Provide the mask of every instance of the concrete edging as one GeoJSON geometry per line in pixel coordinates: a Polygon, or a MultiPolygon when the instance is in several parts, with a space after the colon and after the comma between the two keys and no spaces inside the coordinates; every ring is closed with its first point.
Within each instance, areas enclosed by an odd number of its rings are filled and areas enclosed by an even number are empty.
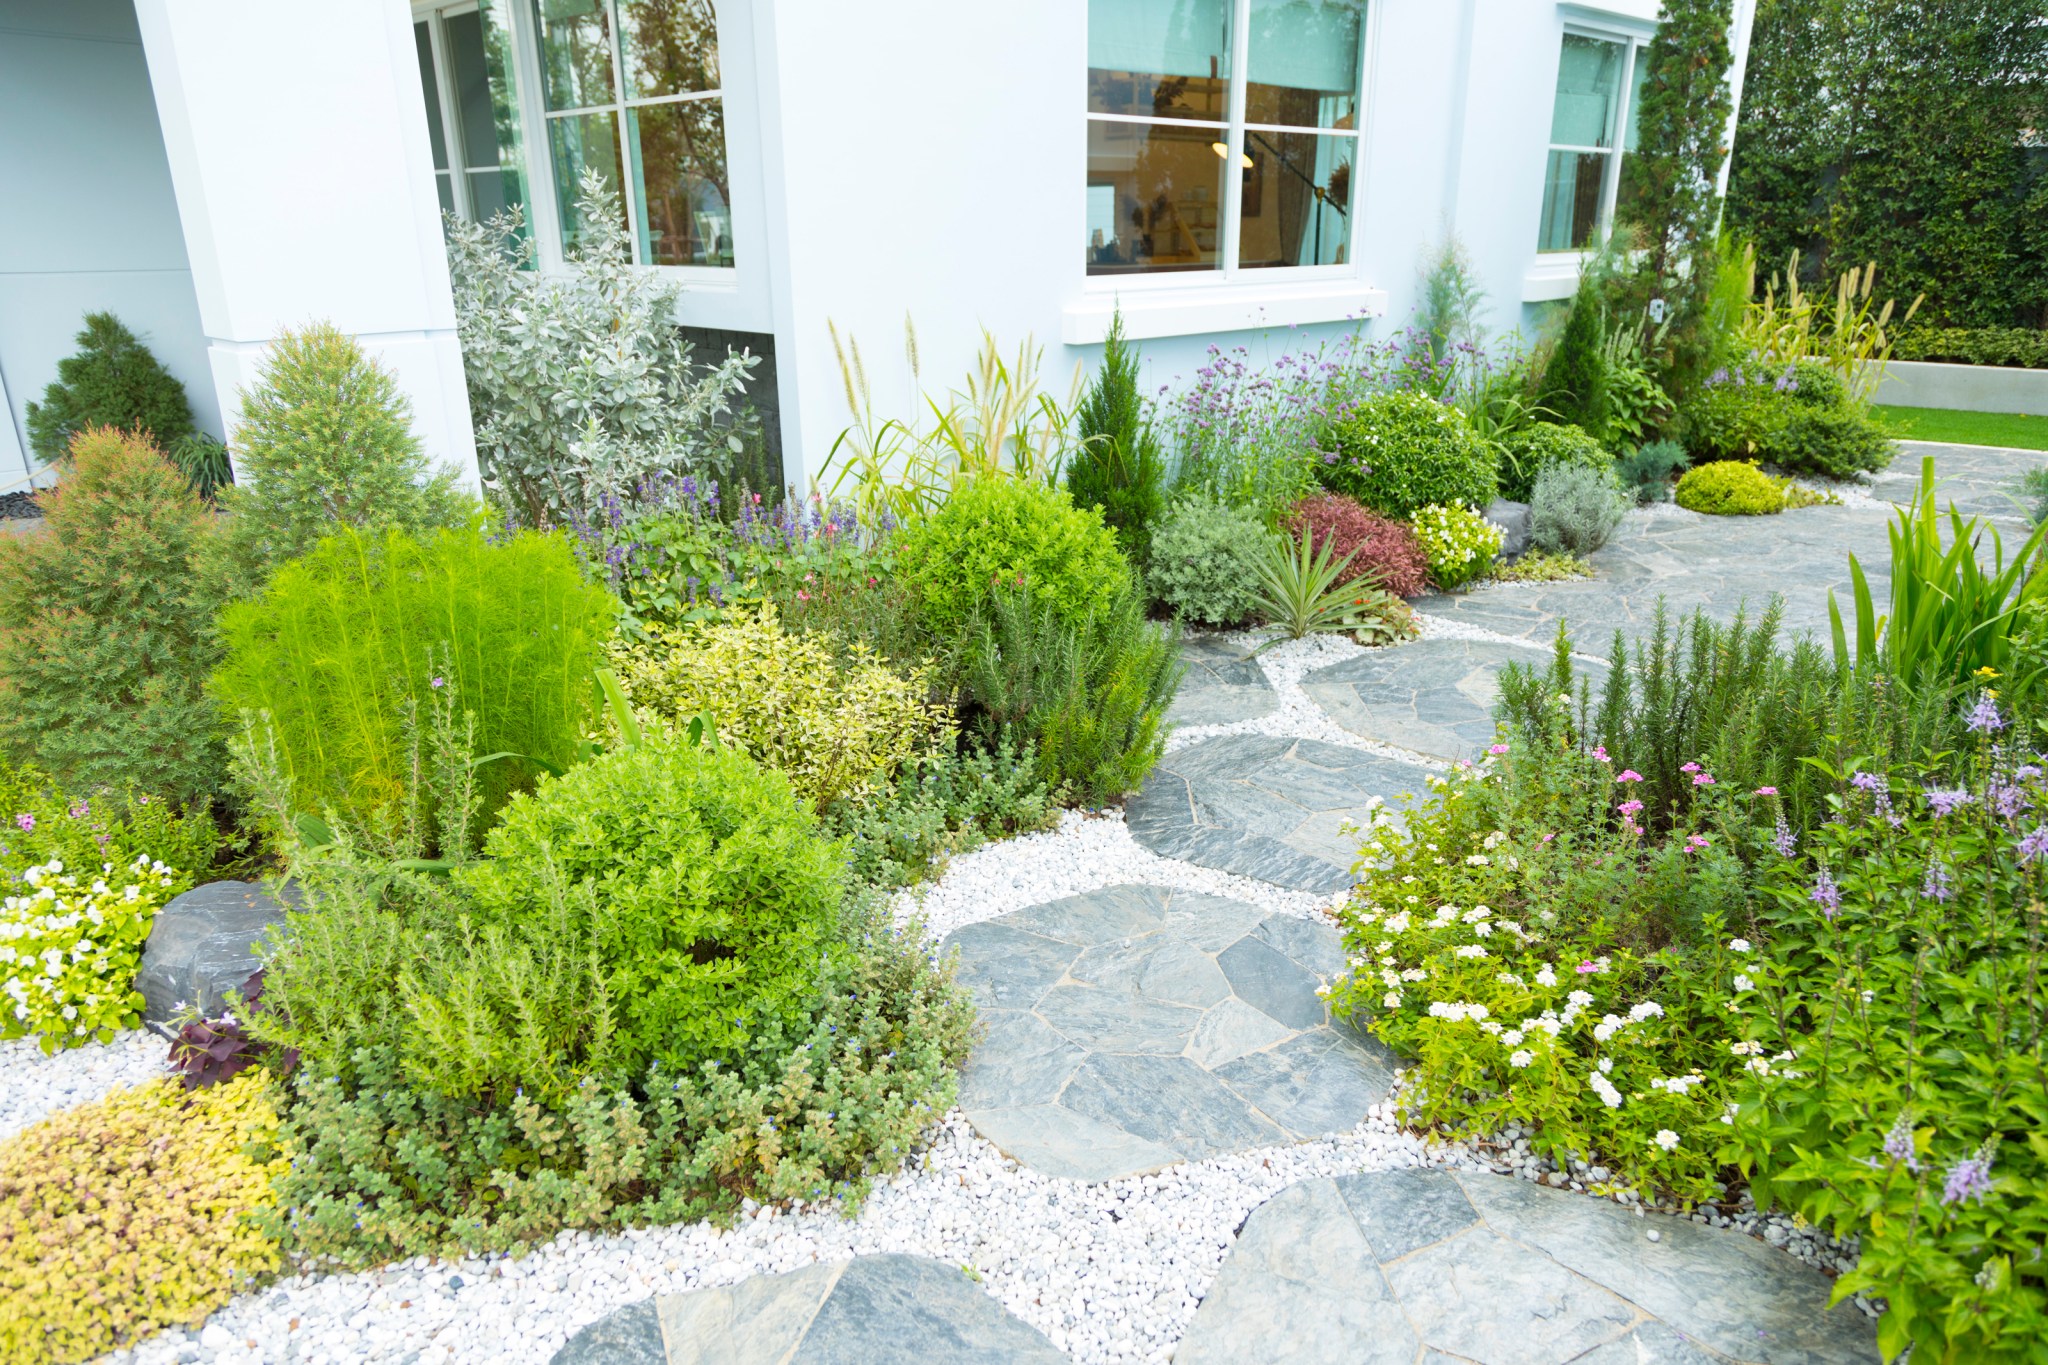
{"type": "Polygon", "coordinates": [[[2048,416],[2048,370],[1929,362],[1893,361],[1889,362],[1874,400],[1881,404],[1942,409],[2048,416]]]}

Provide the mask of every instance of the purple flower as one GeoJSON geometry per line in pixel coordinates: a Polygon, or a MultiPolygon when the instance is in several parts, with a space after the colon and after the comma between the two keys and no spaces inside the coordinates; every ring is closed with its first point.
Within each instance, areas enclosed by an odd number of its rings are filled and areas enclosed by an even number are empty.
{"type": "Polygon", "coordinates": [[[2032,863],[2040,861],[2048,852],[2048,825],[2037,825],[2035,829],[2020,839],[2017,844],[2017,851],[2022,863],[2032,863]]]}
{"type": "Polygon", "coordinates": [[[1755,788],[1754,795],[1761,796],[1777,796],[1779,793],[1777,787],[1767,785],[1755,788]]]}
{"type": "Polygon", "coordinates": [[[1926,799],[1938,817],[1947,817],[1963,806],[1971,803],[1973,797],[1967,789],[1961,787],[1953,789],[1927,788],[1925,792],[1926,799]]]}
{"type": "Polygon", "coordinates": [[[1797,840],[1782,811],[1777,816],[1773,844],[1780,856],[1789,859],[1797,852],[1797,840]]]}
{"type": "Polygon", "coordinates": [[[1980,694],[1975,706],[1966,717],[1966,727],[1974,733],[1993,733],[2006,728],[2006,722],[1990,692],[1986,691],[1980,694]]]}
{"type": "Polygon", "coordinates": [[[1990,1175],[1991,1161],[1987,1153],[1981,1148],[1978,1153],[1957,1162],[1947,1173],[1941,1198],[1942,1205],[1951,1207],[1973,1198],[1980,1203],[1992,1192],[1993,1186],[1990,1175]]]}
{"type": "Polygon", "coordinates": [[[16,825],[25,832],[32,832],[37,825],[34,816],[29,813],[20,813],[15,818],[16,825]]]}
{"type": "Polygon", "coordinates": [[[1910,1171],[1918,1173],[1920,1166],[1915,1150],[1914,1136],[1908,1113],[1902,1110],[1885,1137],[1883,1143],[1883,1151],[1886,1157],[1910,1171]]]}
{"type": "Polygon", "coordinates": [[[1503,744],[1495,744],[1490,746],[1487,752],[1491,755],[1505,755],[1508,751],[1508,746],[1503,744]]]}
{"type": "Polygon", "coordinates": [[[1696,762],[1689,762],[1681,766],[1680,771],[1689,774],[1699,773],[1701,770],[1701,765],[1696,762]]]}
{"type": "Polygon", "coordinates": [[[1810,893],[1810,899],[1821,907],[1824,918],[1831,920],[1840,912],[1840,890],[1827,868],[1822,867],[1810,893]]]}
{"type": "Polygon", "coordinates": [[[1880,775],[1858,771],[1852,775],[1850,780],[1852,787],[1865,791],[1879,791],[1888,789],[1885,778],[1880,775]]]}
{"type": "Polygon", "coordinates": [[[1643,782],[1643,776],[1631,769],[1624,769],[1614,780],[1619,783],[1643,782]]]}
{"type": "Polygon", "coordinates": [[[1715,785],[1715,780],[1710,773],[1700,772],[1693,777],[1692,784],[1696,786],[1715,785]]]}
{"type": "Polygon", "coordinates": [[[70,816],[75,819],[83,819],[90,815],[89,801],[81,799],[70,806],[69,811],[70,816]]]}
{"type": "Polygon", "coordinates": [[[1948,867],[1939,858],[1930,860],[1920,892],[1922,898],[1944,903],[1953,898],[1952,881],[1948,867]]]}
{"type": "Polygon", "coordinates": [[[441,689],[445,684],[445,679],[441,676],[437,675],[431,679],[431,687],[435,689],[441,689]]]}

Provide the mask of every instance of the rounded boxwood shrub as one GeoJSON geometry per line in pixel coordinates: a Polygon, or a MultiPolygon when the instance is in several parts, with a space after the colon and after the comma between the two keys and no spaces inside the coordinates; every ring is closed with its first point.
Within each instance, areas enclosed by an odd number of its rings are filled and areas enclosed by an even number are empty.
{"type": "Polygon", "coordinates": [[[1753,461],[1717,461],[1691,469],[1678,481],[1674,498],[1680,506],[1700,513],[1716,515],[1756,515],[1778,513],[1787,505],[1783,483],[1761,472],[1753,461]]]}
{"type": "Polygon", "coordinates": [[[1493,449],[1477,436],[1462,413],[1413,390],[1382,393],[1362,402],[1334,427],[1337,456],[1321,468],[1324,486],[1352,497],[1386,515],[1402,519],[1430,504],[1466,503],[1483,507],[1496,495],[1497,458],[1493,449]]]}
{"type": "Polygon", "coordinates": [[[955,491],[944,507],[906,529],[898,551],[898,573],[918,594],[922,615],[935,630],[949,635],[963,625],[978,603],[998,584],[1028,587],[1036,602],[1052,605],[1068,620],[1079,620],[1104,610],[1130,581],[1130,568],[1097,509],[1076,509],[1068,494],[1031,481],[989,478],[973,481],[955,491]]]}
{"type": "Polygon", "coordinates": [[[1354,499],[1339,494],[1323,493],[1299,500],[1289,511],[1288,530],[1310,535],[1317,549],[1329,544],[1335,557],[1352,556],[1338,582],[1350,583],[1369,576],[1381,589],[1400,597],[1417,597],[1428,589],[1429,559],[1410,525],[1374,513],[1354,499]]]}
{"type": "Polygon", "coordinates": [[[1433,504],[1417,510],[1410,522],[1429,560],[1431,579],[1442,589],[1448,592],[1482,577],[1490,570],[1504,543],[1504,533],[1475,509],[1465,506],[1433,504]]]}
{"type": "MultiPolygon", "coordinates": [[[[510,802],[485,843],[489,858],[459,871],[479,930],[526,940],[522,953],[572,952],[589,960],[615,1017],[582,1041],[589,1073],[640,1075],[653,1062],[693,1073],[703,1061],[737,1058],[759,1041],[798,1031],[813,996],[842,895],[842,858],[782,773],[761,767],[740,750],[657,739],[586,762],[510,802]]],[[[443,1093],[544,1085],[574,1088],[571,1075],[428,1076],[443,1093]]],[[[449,1001],[449,1018],[458,1016],[462,1001],[449,1001]]]]}
{"type": "Polygon", "coordinates": [[[1579,466],[1602,473],[1612,481],[1615,477],[1615,461],[1599,441],[1578,427],[1538,421],[1507,440],[1508,460],[1501,472],[1501,496],[1520,501],[1529,501],[1538,479],[1545,470],[1560,466],[1579,466]]]}
{"type": "Polygon", "coordinates": [[[1157,525],[1152,542],[1145,580],[1153,596],[1185,620],[1220,626],[1238,625],[1250,617],[1255,606],[1259,564],[1269,532],[1252,513],[1203,496],[1179,499],[1157,525]]]}
{"type": "Polygon", "coordinates": [[[155,1080],[55,1114],[0,1144],[0,1358],[13,1362],[86,1360],[173,1326],[195,1324],[279,1265],[278,1247],[246,1217],[273,1204],[272,1183],[290,1167],[275,1143],[279,1123],[268,1084],[259,1072],[246,1072],[229,1083],[188,1092],[169,1079],[155,1080]]]}

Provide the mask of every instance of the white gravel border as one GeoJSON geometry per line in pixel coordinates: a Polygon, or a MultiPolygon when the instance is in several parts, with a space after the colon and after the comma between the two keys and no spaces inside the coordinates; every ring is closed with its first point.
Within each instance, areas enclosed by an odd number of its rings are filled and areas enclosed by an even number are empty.
{"type": "Polygon", "coordinates": [[[109,1043],[88,1043],[46,1056],[35,1037],[0,1042],[0,1139],[4,1139],[59,1110],[97,1099],[117,1088],[140,1083],[166,1073],[167,1043],[145,1029],[125,1030],[109,1043]]]}

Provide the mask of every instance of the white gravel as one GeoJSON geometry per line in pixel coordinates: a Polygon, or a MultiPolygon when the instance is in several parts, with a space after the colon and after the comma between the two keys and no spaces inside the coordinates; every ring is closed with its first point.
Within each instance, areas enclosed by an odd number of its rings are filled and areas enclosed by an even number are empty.
{"type": "Polygon", "coordinates": [[[90,1043],[45,1056],[34,1037],[0,1043],[0,1140],[59,1110],[96,1099],[121,1086],[132,1085],[165,1073],[166,1042],[144,1029],[123,1031],[109,1044],[90,1043]]]}
{"type": "Polygon", "coordinates": [[[575,1329],[633,1301],[864,1254],[905,1252],[971,1268],[989,1293],[1079,1361],[1167,1361],[1244,1219],[1258,1204],[1289,1184],[1321,1176],[1431,1164],[1469,1164],[1461,1148],[1429,1146],[1394,1129],[1382,1110],[1347,1135],[1175,1167],[1155,1175],[1091,1185],[1034,1174],[1007,1161],[954,1113],[942,1124],[918,1168],[877,1187],[855,1220],[833,1208],[751,1210],[728,1232],[703,1223],[603,1236],[565,1234],[519,1259],[478,1257],[440,1266],[413,1262],[372,1273],[292,1278],[224,1308],[197,1337],[175,1332],[110,1358],[139,1365],[206,1360],[226,1365],[260,1362],[475,1361],[501,1365],[546,1362],[575,1329]]]}

